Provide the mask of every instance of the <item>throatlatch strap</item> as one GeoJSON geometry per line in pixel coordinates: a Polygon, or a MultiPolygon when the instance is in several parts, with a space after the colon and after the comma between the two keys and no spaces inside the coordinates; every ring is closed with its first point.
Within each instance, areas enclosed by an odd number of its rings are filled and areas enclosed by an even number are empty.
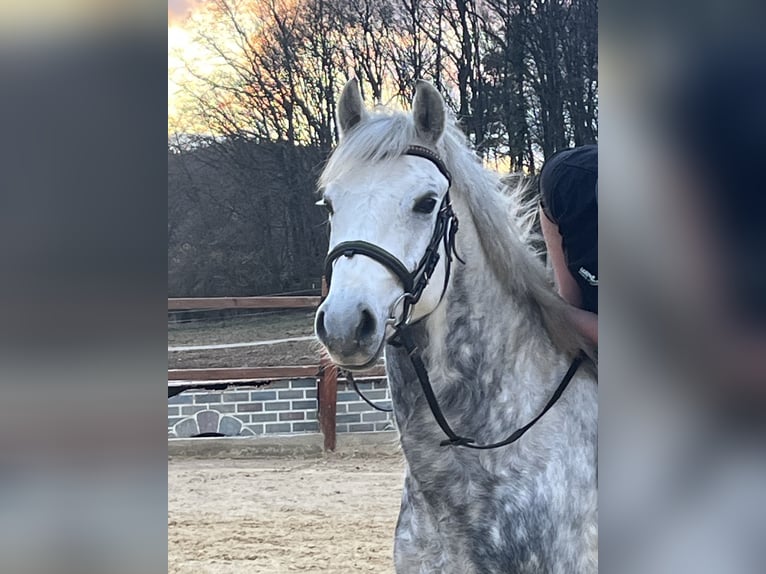
{"type": "Polygon", "coordinates": [[[436,421],[448,439],[441,442],[440,446],[456,445],[479,450],[492,449],[508,445],[518,440],[551,409],[561,396],[569,384],[585,357],[582,351],[573,360],[559,385],[541,412],[528,423],[515,431],[503,441],[484,445],[473,444],[475,439],[461,436],[454,432],[441,411],[434,393],[425,367],[407,326],[399,328],[397,335],[408,354],[416,373],[430,409],[436,421]]]}

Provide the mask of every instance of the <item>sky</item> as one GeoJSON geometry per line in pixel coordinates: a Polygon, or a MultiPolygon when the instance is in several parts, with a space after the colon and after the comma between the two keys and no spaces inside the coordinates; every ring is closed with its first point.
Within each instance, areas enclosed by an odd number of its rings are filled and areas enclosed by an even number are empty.
{"type": "MultiPolygon", "coordinates": [[[[194,113],[184,113],[184,106],[188,109],[190,102],[188,94],[183,91],[182,86],[190,86],[193,93],[200,94],[205,92],[208,86],[189,72],[187,68],[192,68],[198,76],[209,77],[221,68],[221,58],[195,41],[201,31],[208,35],[219,34],[216,18],[209,9],[213,4],[212,0],[168,0],[168,134],[179,133],[204,133],[208,131],[194,119],[194,113]]],[[[225,47],[230,40],[226,37],[219,37],[217,44],[225,47]]]]}
{"type": "Polygon", "coordinates": [[[194,59],[195,51],[199,56],[199,50],[195,48],[191,40],[191,35],[187,25],[187,20],[206,0],[168,0],[168,7],[168,127],[169,133],[174,130],[171,126],[175,125],[179,118],[180,82],[189,81],[189,77],[184,68],[183,59],[194,59]]]}
{"type": "Polygon", "coordinates": [[[205,0],[168,0],[168,23],[169,27],[179,24],[195,9],[196,5],[203,3],[205,0]]]}

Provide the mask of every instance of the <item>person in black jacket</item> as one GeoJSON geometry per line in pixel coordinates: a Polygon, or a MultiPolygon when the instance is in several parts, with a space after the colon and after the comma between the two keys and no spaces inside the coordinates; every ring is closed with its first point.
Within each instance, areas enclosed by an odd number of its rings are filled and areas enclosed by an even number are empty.
{"type": "Polygon", "coordinates": [[[598,153],[596,145],[588,145],[559,152],[547,160],[543,167],[539,179],[541,201],[540,216],[542,229],[559,294],[571,305],[571,316],[576,327],[594,345],[598,346],[598,200],[597,195],[598,153]]]}

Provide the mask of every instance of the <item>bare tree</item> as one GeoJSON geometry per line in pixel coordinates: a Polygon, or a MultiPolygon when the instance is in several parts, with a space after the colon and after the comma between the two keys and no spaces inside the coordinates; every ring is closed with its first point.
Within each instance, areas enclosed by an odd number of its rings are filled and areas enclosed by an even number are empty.
{"type": "Polygon", "coordinates": [[[563,147],[596,142],[598,114],[597,75],[597,0],[208,0],[196,30],[196,45],[207,54],[207,61],[188,62],[187,69],[194,81],[183,87],[187,111],[203,135],[186,135],[169,145],[169,262],[175,294],[199,294],[272,291],[296,284],[305,273],[321,273],[321,254],[326,241],[320,212],[313,207],[314,182],[322,163],[339,137],[334,118],[335,96],[352,70],[370,100],[385,103],[391,96],[410,102],[417,78],[434,81],[480,154],[513,171],[535,172],[545,158],[563,147]]]}

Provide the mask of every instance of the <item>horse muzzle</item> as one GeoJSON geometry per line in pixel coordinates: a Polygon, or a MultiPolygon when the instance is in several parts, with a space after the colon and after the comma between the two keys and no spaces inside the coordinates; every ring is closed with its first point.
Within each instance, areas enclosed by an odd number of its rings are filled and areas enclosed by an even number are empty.
{"type": "Polygon", "coordinates": [[[382,350],[385,332],[385,322],[380,320],[377,313],[369,306],[361,302],[350,304],[346,299],[339,304],[334,304],[333,298],[328,298],[318,309],[315,320],[315,332],[320,342],[324,345],[333,361],[341,367],[351,369],[363,369],[375,363],[382,350]]]}

